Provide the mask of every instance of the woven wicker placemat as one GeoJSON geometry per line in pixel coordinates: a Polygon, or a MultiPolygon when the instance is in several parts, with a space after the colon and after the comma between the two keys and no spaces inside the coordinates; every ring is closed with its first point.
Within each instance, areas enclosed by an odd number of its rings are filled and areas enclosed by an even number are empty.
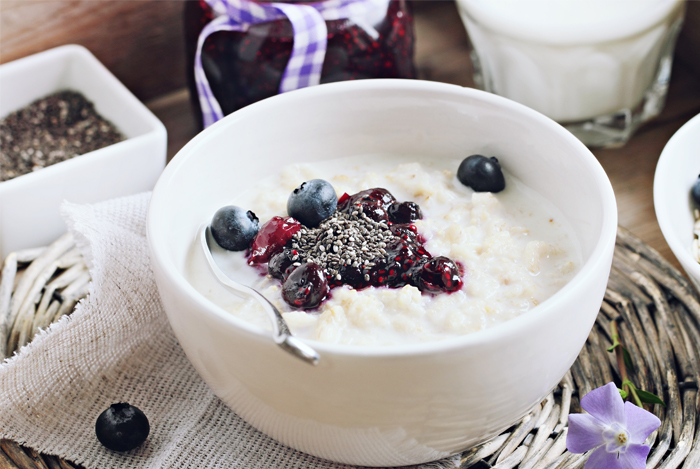
{"type": "Polygon", "coordinates": [[[463,454],[460,468],[582,469],[589,454],[573,454],[566,451],[567,420],[570,412],[581,412],[579,397],[611,381],[620,382],[620,373],[615,355],[607,350],[611,345],[611,322],[616,322],[621,341],[630,352],[634,366],[627,370],[630,380],[640,388],[658,395],[665,401],[666,407],[657,404],[645,406],[662,420],[661,427],[650,436],[651,451],[647,461],[647,469],[697,469],[700,465],[700,426],[696,425],[698,417],[698,384],[700,348],[700,306],[697,293],[687,279],[654,250],[625,230],[619,228],[612,270],[601,309],[586,344],[575,363],[556,389],[538,406],[520,422],[496,438],[463,454]]]}
{"type": "MultiPolygon", "coordinates": [[[[74,240],[70,234],[66,234],[49,247],[33,249],[9,254],[4,261],[0,281],[0,358],[11,355],[17,350],[31,341],[40,328],[45,328],[65,314],[70,314],[79,300],[86,296],[90,278],[86,264],[75,246],[74,240]]],[[[30,448],[21,446],[11,440],[0,440],[0,469],[73,469],[82,467],[54,456],[43,455],[30,448]]]]}
{"type": "MultiPolygon", "coordinates": [[[[620,383],[620,375],[615,355],[606,349],[611,345],[611,322],[615,322],[622,342],[630,352],[634,366],[627,371],[630,379],[640,388],[656,394],[666,402],[666,408],[660,405],[646,406],[663,421],[661,427],[650,436],[651,451],[647,463],[647,469],[697,469],[700,465],[700,425],[696,425],[698,418],[698,381],[700,376],[700,304],[698,295],[687,279],[654,250],[622,228],[618,232],[613,266],[603,304],[587,342],[575,363],[556,389],[519,422],[492,440],[461,454],[460,469],[569,469],[582,469],[589,454],[573,454],[566,451],[567,420],[569,412],[581,412],[579,398],[595,388],[612,381],[620,383]]],[[[0,469],[70,469],[77,466],[59,458],[43,455],[8,440],[1,440],[0,469]]],[[[34,308],[42,312],[41,299],[52,288],[51,283],[70,269],[63,263],[47,278],[45,291],[34,292],[34,308]]],[[[52,289],[52,300],[77,301],[77,294],[62,295],[63,286],[52,289]]],[[[31,263],[24,269],[19,261],[19,275],[12,280],[13,290],[20,284],[18,278],[30,271],[31,263]]],[[[30,320],[25,318],[20,328],[14,328],[16,337],[20,339],[19,331],[28,329],[30,320]]],[[[0,285],[0,309],[6,299],[0,285]]],[[[13,325],[5,332],[13,342],[13,325]]],[[[4,267],[2,285],[7,285],[4,267]]],[[[26,262],[30,256],[23,254],[25,258],[16,260],[26,262]]],[[[9,343],[15,348],[22,340],[9,343]]],[[[52,286],[65,283],[65,279],[52,286]]]]}

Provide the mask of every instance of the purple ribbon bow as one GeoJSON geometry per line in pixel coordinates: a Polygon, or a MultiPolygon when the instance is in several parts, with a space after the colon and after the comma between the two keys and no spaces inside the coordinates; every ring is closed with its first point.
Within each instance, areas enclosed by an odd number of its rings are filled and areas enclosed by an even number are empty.
{"type": "Polygon", "coordinates": [[[294,33],[293,49],[281,81],[279,89],[280,93],[319,84],[327,45],[327,30],[325,21],[357,17],[366,14],[369,4],[376,4],[376,0],[329,0],[303,4],[281,3],[258,3],[248,0],[205,0],[217,17],[204,27],[199,36],[195,58],[194,74],[203,116],[203,123],[205,128],[224,117],[221,108],[213,94],[202,65],[201,53],[204,42],[209,35],[219,31],[246,31],[249,25],[287,18],[292,25],[294,33]]]}

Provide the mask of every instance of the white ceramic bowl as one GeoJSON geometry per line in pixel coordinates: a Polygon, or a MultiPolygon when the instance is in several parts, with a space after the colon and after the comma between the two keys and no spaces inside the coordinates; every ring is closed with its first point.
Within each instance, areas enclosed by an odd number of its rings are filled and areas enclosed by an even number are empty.
{"type": "Polygon", "coordinates": [[[585,342],[601,303],[610,269],[617,224],[615,199],[609,180],[589,150],[560,125],[527,107],[485,92],[440,83],[405,80],[366,80],[317,86],[276,96],[242,109],[200,133],[175,156],[156,185],[150,206],[147,231],[155,277],[170,323],[185,352],[205,381],[225,403],[258,429],[289,446],[331,460],[353,464],[379,466],[413,464],[444,457],[478,443],[507,428],[552,390],[570,367],[585,342]],[[269,334],[225,312],[194,289],[184,276],[197,228],[238,193],[255,187],[256,180],[288,162],[310,162],[379,152],[405,155],[407,161],[424,154],[439,158],[476,153],[496,154],[507,171],[537,190],[570,217],[585,261],[576,276],[559,292],[523,316],[475,334],[439,342],[387,347],[361,347],[312,343],[322,358],[316,368],[288,355],[273,343],[269,334]]]}
{"type": "Polygon", "coordinates": [[[111,198],[151,190],[165,165],[167,140],[166,129],[160,121],[83,46],[69,45],[56,48],[1,65],[0,70],[0,117],[24,107],[35,100],[57,91],[69,88],[80,92],[93,102],[98,113],[113,123],[126,136],[126,140],[16,178],[0,183],[0,260],[12,251],[49,244],[67,230],[58,209],[63,200],[78,203],[93,203],[111,198]]]}
{"type": "Polygon", "coordinates": [[[690,191],[700,172],[700,115],[697,115],[681,127],[666,144],[657,163],[654,179],[654,207],[660,228],[669,246],[683,268],[700,292],[700,264],[693,258],[691,250],[693,239],[693,204],[690,191]]]}

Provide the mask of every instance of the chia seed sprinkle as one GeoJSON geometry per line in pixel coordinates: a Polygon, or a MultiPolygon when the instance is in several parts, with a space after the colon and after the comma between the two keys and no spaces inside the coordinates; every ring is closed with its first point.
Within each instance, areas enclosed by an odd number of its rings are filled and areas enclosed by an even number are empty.
{"type": "MultiPolygon", "coordinates": [[[[332,277],[341,278],[339,270],[342,266],[350,265],[354,267],[364,266],[368,268],[374,266],[377,261],[386,258],[386,252],[383,248],[392,240],[397,238],[385,223],[379,223],[371,219],[361,210],[350,213],[337,212],[322,222],[317,228],[300,229],[292,239],[291,248],[296,251],[299,258],[299,263],[310,262],[317,262],[332,277]],[[362,258],[357,254],[362,252],[362,258]]],[[[369,280],[369,276],[365,274],[365,280],[369,280]]]]}
{"type": "Polygon", "coordinates": [[[118,142],[125,138],[115,127],[96,112],[93,104],[80,93],[73,91],[61,91],[40,99],[0,120],[0,182],[5,181],[118,142]]]}

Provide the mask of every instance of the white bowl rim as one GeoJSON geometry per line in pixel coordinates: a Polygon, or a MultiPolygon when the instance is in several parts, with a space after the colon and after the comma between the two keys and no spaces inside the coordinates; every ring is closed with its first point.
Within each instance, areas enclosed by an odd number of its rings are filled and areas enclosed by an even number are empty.
{"type": "Polygon", "coordinates": [[[689,270],[689,274],[700,280],[700,263],[694,260],[689,250],[689,246],[684,245],[676,235],[672,218],[667,210],[662,210],[665,196],[663,192],[663,187],[670,178],[670,164],[674,156],[675,147],[686,138],[686,135],[700,131],[700,113],[681,126],[671,137],[662,150],[656,166],[653,184],[653,200],[656,217],[663,236],[672,251],[684,269],[689,270]]]}
{"type": "MultiPolygon", "coordinates": [[[[236,111],[215,123],[190,140],[174,157],[166,167],[154,189],[148,213],[161,202],[158,187],[167,185],[169,179],[173,178],[188,152],[214,133],[206,131],[224,126],[237,119],[243,119],[249,114],[262,112],[280,102],[304,100],[305,95],[323,93],[341,93],[345,90],[397,90],[438,93],[448,91],[463,93],[475,99],[500,106],[526,116],[550,128],[585,154],[589,155],[586,162],[595,178],[592,182],[600,189],[603,208],[603,217],[600,234],[589,258],[570,281],[552,296],[525,314],[489,328],[461,336],[435,341],[408,344],[363,346],[327,343],[311,340],[301,339],[314,347],[323,357],[324,353],[339,355],[364,357],[373,356],[392,357],[437,354],[456,349],[492,342],[497,339],[517,335],[522,326],[544,320],[548,316],[559,313],[553,306],[579,283],[599,270],[599,264],[607,261],[607,253],[614,245],[617,232],[617,207],[612,186],[603,168],[589,149],[572,134],[559,124],[535,110],[503,97],[476,89],[438,82],[402,79],[368,79],[362,80],[330,83],[273,96],[236,111]]],[[[270,333],[229,313],[203,296],[185,278],[168,255],[164,245],[154,245],[155,230],[149,214],[147,225],[148,240],[153,260],[170,266],[161,270],[180,291],[198,304],[200,312],[226,324],[235,326],[261,338],[271,338],[270,333]]]]}

